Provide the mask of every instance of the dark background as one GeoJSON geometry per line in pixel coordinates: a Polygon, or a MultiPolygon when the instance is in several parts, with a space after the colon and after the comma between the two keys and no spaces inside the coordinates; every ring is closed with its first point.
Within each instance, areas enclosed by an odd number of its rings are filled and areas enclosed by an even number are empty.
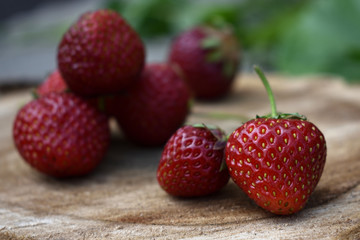
{"type": "Polygon", "coordinates": [[[19,13],[34,9],[40,6],[44,3],[53,2],[61,2],[72,1],[70,0],[14,0],[10,1],[6,0],[2,0],[1,2],[0,0],[0,21],[2,21],[19,13]]]}

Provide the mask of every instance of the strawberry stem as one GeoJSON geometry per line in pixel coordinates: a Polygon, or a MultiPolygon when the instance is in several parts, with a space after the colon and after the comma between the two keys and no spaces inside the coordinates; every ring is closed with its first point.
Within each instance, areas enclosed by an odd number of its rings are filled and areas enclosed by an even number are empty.
{"type": "Polygon", "coordinates": [[[262,81],[263,85],[264,85],[268,95],[270,101],[271,109],[271,117],[273,118],[277,118],[278,114],[277,112],[275,100],[272,90],[268,81],[263,72],[259,67],[255,65],[254,68],[255,71],[262,81]]]}

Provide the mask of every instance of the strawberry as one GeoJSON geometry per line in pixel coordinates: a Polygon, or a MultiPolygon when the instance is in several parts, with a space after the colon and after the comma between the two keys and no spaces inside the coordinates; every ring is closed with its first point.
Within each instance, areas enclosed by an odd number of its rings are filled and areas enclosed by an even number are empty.
{"type": "Polygon", "coordinates": [[[171,137],[166,144],[162,153],[157,172],[157,179],[162,189],[171,195],[185,197],[203,196],[216,192],[226,185],[229,179],[229,174],[224,161],[224,151],[226,143],[226,138],[225,134],[220,128],[212,127],[208,127],[204,125],[188,125],[178,129],[171,137]]]}
{"type": "Polygon", "coordinates": [[[39,171],[48,175],[56,177],[65,177],[78,176],[86,174],[93,170],[103,158],[106,152],[109,142],[110,135],[107,117],[99,112],[85,101],[78,97],[70,93],[50,93],[40,98],[33,100],[20,109],[14,122],[13,129],[13,138],[17,149],[26,162],[39,171]]]}
{"type": "Polygon", "coordinates": [[[171,45],[169,56],[169,61],[178,64],[183,71],[190,86],[194,92],[197,98],[210,100],[219,98],[227,94],[231,87],[236,75],[239,62],[239,47],[236,39],[230,29],[217,29],[213,27],[205,26],[198,26],[182,33],[175,39],[171,45]]]}
{"type": "MultiPolygon", "coordinates": [[[[35,93],[37,98],[38,97],[42,97],[52,92],[62,93],[60,92],[70,92],[66,83],[58,69],[56,69],[49,75],[41,85],[37,88],[35,93]]],[[[110,116],[112,115],[110,106],[111,106],[114,97],[116,96],[109,95],[107,96],[86,97],[78,96],[80,97],[86,101],[91,105],[98,109],[98,110],[107,114],[110,116]],[[108,110],[109,107],[109,112],[108,110]]]]}
{"type": "Polygon", "coordinates": [[[189,112],[190,93],[188,87],[175,67],[169,64],[161,64],[150,64],[146,66],[142,74],[135,85],[126,93],[122,95],[115,96],[112,104],[107,105],[108,111],[114,114],[117,121],[126,136],[131,140],[140,145],[157,146],[165,143],[168,139],[184,122],[189,112]]]}
{"type": "Polygon", "coordinates": [[[61,75],[61,74],[58,69],[55,69],[52,73],[48,75],[48,76],[42,84],[37,88],[36,92],[39,97],[43,96],[51,92],[58,92],[58,93],[66,91],[68,87],[61,75]]]}
{"type": "Polygon", "coordinates": [[[297,114],[285,114],[277,112],[274,98],[270,87],[264,75],[258,67],[255,67],[268,92],[272,108],[272,114],[264,117],[258,117],[247,122],[234,131],[230,136],[226,148],[226,161],[231,177],[238,186],[252,199],[261,207],[276,214],[283,215],[291,214],[297,212],[302,209],[317,185],[322,174],[325,163],[327,150],[326,143],[324,136],[319,129],[304,116],[297,114]]]}
{"type": "Polygon", "coordinates": [[[145,53],[143,43],[138,35],[119,14],[111,10],[99,10],[92,12],[88,12],[82,15],[67,31],[59,44],[57,57],[59,70],[72,91],[80,95],[88,96],[115,93],[122,91],[134,82],[140,73],[143,67],[145,59],[145,53]]]}

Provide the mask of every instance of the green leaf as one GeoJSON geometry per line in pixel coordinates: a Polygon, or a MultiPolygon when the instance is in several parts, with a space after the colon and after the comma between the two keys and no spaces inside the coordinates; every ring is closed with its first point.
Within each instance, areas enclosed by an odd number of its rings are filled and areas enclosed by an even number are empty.
{"type": "Polygon", "coordinates": [[[233,76],[234,72],[236,71],[236,67],[234,62],[232,61],[226,61],[223,65],[222,71],[224,76],[229,77],[233,76]]]}
{"type": "Polygon", "coordinates": [[[118,12],[122,12],[125,6],[125,2],[122,0],[108,0],[104,1],[104,6],[109,9],[111,9],[118,12]]]}
{"type": "Polygon", "coordinates": [[[187,6],[187,0],[180,1],[172,0],[133,0],[129,1],[113,0],[105,2],[104,7],[111,8],[120,12],[120,13],[140,35],[141,37],[146,38],[150,38],[157,37],[173,33],[173,29],[174,21],[176,17],[181,11],[183,7],[187,6]]]}
{"type": "Polygon", "coordinates": [[[210,51],[206,56],[206,61],[210,62],[211,63],[219,62],[223,57],[223,53],[220,49],[218,50],[210,51]]]}
{"type": "Polygon", "coordinates": [[[305,8],[291,27],[280,35],[280,39],[275,49],[275,66],[280,70],[292,74],[317,73],[319,72],[335,74],[360,80],[360,74],[359,59],[356,52],[360,49],[360,31],[358,31],[358,24],[360,21],[360,2],[356,0],[341,1],[333,0],[328,0],[324,1],[314,1],[305,8]]]}
{"type": "Polygon", "coordinates": [[[209,49],[219,47],[221,44],[221,42],[219,38],[213,37],[208,37],[204,39],[201,42],[201,47],[204,49],[209,49]]]}

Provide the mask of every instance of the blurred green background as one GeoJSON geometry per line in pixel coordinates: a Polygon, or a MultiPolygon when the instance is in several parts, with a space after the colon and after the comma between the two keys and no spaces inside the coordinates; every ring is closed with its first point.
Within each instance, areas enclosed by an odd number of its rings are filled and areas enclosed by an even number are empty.
{"type": "MultiPolygon", "coordinates": [[[[160,41],[174,37],[180,32],[200,23],[221,24],[228,24],[232,26],[242,47],[243,61],[242,70],[251,72],[253,64],[261,65],[265,70],[283,73],[291,75],[314,74],[326,74],[339,76],[349,82],[360,82],[360,0],[354,0],[225,0],[221,1],[207,0],[92,0],[98,8],[110,8],[120,12],[139,33],[146,43],[160,41]]],[[[5,44],[9,43],[23,45],[45,46],[49,39],[56,44],[48,46],[56,50],[56,45],[63,33],[81,13],[70,12],[68,17],[60,22],[50,18],[39,27],[35,24],[25,24],[16,32],[7,30],[0,21],[0,35],[2,35],[3,54],[12,54],[5,44]]],[[[83,7],[77,7],[83,11],[94,10],[83,7]]],[[[83,0],[80,5],[87,1],[83,0]]],[[[13,66],[9,64],[7,68],[13,66]]]]}
{"type": "Polygon", "coordinates": [[[129,1],[115,0],[106,0],[104,6],[121,12],[138,32],[145,38],[154,38],[164,35],[174,35],[194,25],[202,23],[222,24],[226,23],[232,25],[243,48],[248,63],[257,63],[270,70],[292,74],[315,74],[322,73],[343,76],[348,82],[360,81],[360,0],[257,0],[229,1],[225,3],[221,1],[215,2],[183,0],[133,0],[129,1]]]}

